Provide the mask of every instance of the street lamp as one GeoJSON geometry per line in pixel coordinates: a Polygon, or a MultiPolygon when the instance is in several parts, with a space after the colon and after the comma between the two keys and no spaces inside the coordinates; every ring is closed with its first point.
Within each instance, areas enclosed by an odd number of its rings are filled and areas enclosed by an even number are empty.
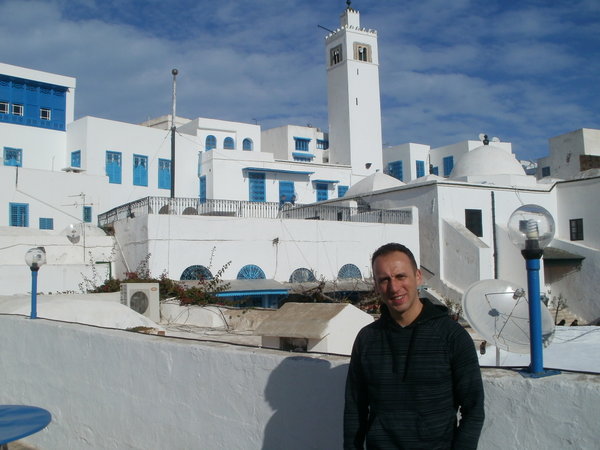
{"type": "Polygon", "coordinates": [[[520,207],[513,212],[508,222],[509,236],[514,245],[521,249],[522,254],[526,261],[528,292],[530,340],[530,350],[531,362],[529,368],[523,375],[534,377],[541,377],[555,374],[559,371],[544,371],[543,364],[542,322],[541,309],[540,281],[539,277],[540,261],[543,255],[543,250],[554,237],[555,229],[555,223],[550,213],[543,207],[531,204],[527,204],[520,207]]]}
{"type": "Polygon", "coordinates": [[[31,301],[31,311],[30,318],[33,319],[37,318],[37,273],[42,265],[46,264],[46,253],[44,247],[38,247],[32,248],[25,253],[25,261],[31,270],[32,276],[31,301]]]}

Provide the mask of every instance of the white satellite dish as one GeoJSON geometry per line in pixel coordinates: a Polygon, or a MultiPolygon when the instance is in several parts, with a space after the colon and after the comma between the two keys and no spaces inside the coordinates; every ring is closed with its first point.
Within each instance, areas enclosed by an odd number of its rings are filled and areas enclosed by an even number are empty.
{"type": "Polygon", "coordinates": [[[70,224],[66,231],[66,235],[69,241],[74,244],[78,243],[81,235],[78,229],[72,224],[70,224]]]}
{"type": "MultiPolygon", "coordinates": [[[[465,292],[462,299],[463,314],[465,318],[476,332],[489,342],[494,344],[496,348],[515,353],[530,353],[529,307],[524,288],[508,281],[491,279],[479,281],[471,285],[465,292]]],[[[554,334],[555,327],[551,314],[543,303],[541,310],[542,322],[542,337],[544,348],[550,344],[554,334]]]]}

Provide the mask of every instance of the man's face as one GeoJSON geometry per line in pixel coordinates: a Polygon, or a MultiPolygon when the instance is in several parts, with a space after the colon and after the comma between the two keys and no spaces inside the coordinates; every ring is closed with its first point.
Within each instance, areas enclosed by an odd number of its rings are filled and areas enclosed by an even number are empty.
{"type": "Polygon", "coordinates": [[[422,308],[422,304],[418,298],[418,287],[421,283],[421,272],[414,269],[408,256],[401,252],[395,251],[377,257],[373,263],[373,273],[376,291],[381,297],[382,302],[386,305],[393,319],[403,326],[409,325],[419,314],[422,308]]]}

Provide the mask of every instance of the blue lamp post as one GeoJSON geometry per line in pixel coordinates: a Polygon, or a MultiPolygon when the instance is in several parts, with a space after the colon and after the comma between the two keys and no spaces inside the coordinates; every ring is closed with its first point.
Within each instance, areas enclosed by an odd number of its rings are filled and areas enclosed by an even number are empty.
{"type": "Polygon", "coordinates": [[[31,311],[30,318],[33,319],[37,318],[37,274],[41,266],[46,263],[46,253],[44,247],[37,247],[29,249],[25,256],[25,261],[31,270],[32,276],[31,301],[31,311]]]}
{"type": "Polygon", "coordinates": [[[550,213],[541,206],[530,204],[519,207],[509,218],[508,227],[510,239],[519,248],[526,262],[527,275],[530,339],[530,352],[531,360],[529,368],[523,375],[534,377],[541,377],[555,374],[559,371],[545,371],[543,365],[542,312],[541,308],[540,281],[539,273],[540,269],[540,261],[543,255],[543,250],[554,237],[555,229],[554,221],[550,213]]]}

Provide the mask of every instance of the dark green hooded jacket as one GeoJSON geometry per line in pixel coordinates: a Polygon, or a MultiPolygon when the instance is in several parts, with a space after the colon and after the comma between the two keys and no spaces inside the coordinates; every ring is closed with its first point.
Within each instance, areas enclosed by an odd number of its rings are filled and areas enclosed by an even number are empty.
{"type": "Polygon", "coordinates": [[[484,419],[484,395],[479,364],[473,341],[465,329],[448,316],[447,308],[433,304],[426,299],[420,299],[424,306],[419,316],[410,326],[402,327],[392,318],[383,304],[381,318],[362,329],[355,340],[346,383],[346,399],[344,417],[344,449],[363,449],[366,441],[367,449],[476,449],[484,419]],[[460,406],[461,423],[457,427],[457,411],[460,406]]]}

